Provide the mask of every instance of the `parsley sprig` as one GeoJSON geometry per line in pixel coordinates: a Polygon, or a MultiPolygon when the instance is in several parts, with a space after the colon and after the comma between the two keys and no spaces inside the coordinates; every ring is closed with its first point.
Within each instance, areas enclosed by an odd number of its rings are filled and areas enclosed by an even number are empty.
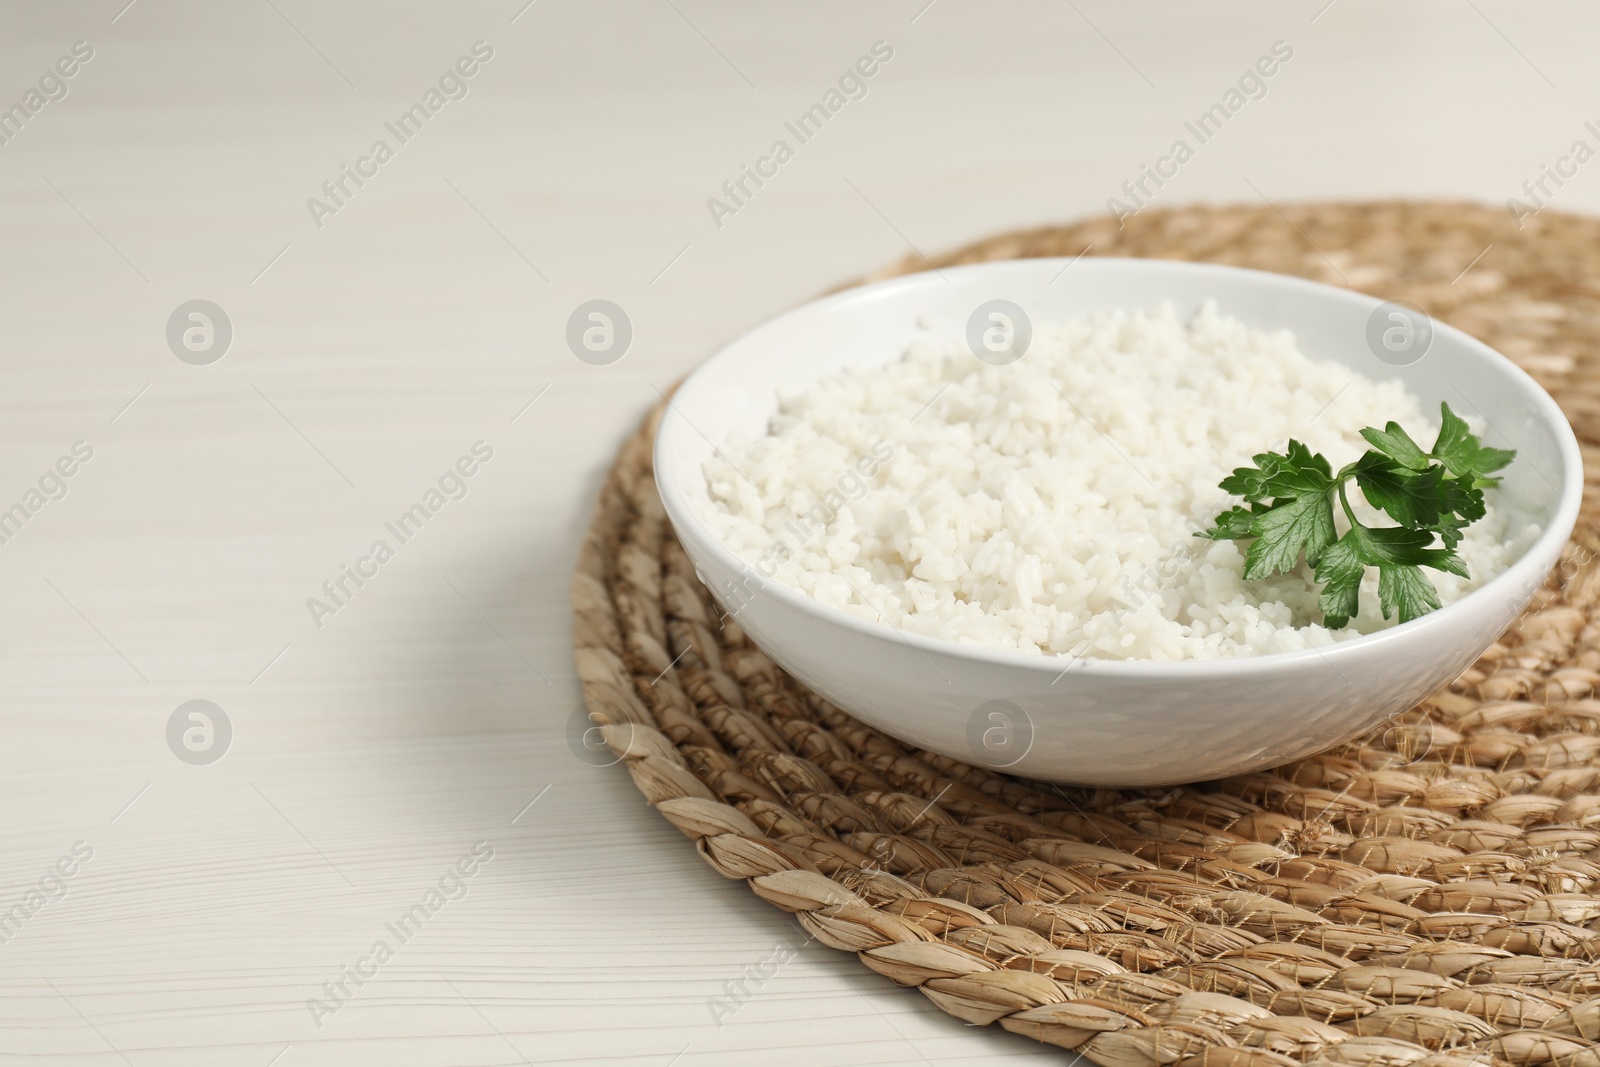
{"type": "Polygon", "coordinates": [[[1196,535],[1216,540],[1250,540],[1243,577],[1253,581],[1292,570],[1303,556],[1314,568],[1325,627],[1342,629],[1358,611],[1360,586],[1368,567],[1378,567],[1382,617],[1408,621],[1440,607],[1439,598],[1423,567],[1467,577],[1469,572],[1455,552],[1465,528],[1485,514],[1484,490],[1501,481],[1492,475],[1512,462],[1515,451],[1486,447],[1445,403],[1441,405],[1442,425],[1432,449],[1425,452],[1397,422],[1360,431],[1372,449],[1334,474],[1327,459],[1292,439],[1283,453],[1266,452],[1253,456],[1255,466],[1237,468],[1219,486],[1247,502],[1219,513],[1212,528],[1196,535]],[[1400,524],[1392,527],[1369,527],[1358,521],[1349,501],[1346,484],[1353,478],[1367,502],[1400,524]],[[1332,505],[1336,495],[1350,530],[1337,536],[1332,505]]]}

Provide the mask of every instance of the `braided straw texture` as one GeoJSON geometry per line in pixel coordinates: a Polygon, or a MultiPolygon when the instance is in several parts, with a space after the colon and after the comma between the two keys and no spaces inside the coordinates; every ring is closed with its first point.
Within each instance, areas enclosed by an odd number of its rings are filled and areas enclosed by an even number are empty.
{"type": "MultiPolygon", "coordinates": [[[[1454,683],[1373,735],[1284,768],[1191,787],[1116,791],[1059,788],[997,774],[907,746],[860,724],[786,675],[717,609],[670,530],[653,485],[649,454],[659,409],[623,448],[604,486],[573,584],[575,655],[591,717],[648,802],[692,840],[704,861],[796,918],[812,936],[898,983],[917,987],[946,1013],[1076,1051],[1104,1067],[1460,1067],[1501,1064],[1600,1067],[1600,577],[1594,480],[1572,545],[1527,614],[1454,683]]],[[[1544,213],[1517,232],[1504,211],[1463,204],[1382,204],[1147,211],[1119,231],[1110,219],[1004,235],[942,257],[939,266],[1017,257],[1102,254],[1208,260],[1292,273],[1416,303],[1511,355],[1555,395],[1579,431],[1589,472],[1600,472],[1600,221],[1544,213]]],[[[919,256],[878,276],[928,269],[919,256]]]]}

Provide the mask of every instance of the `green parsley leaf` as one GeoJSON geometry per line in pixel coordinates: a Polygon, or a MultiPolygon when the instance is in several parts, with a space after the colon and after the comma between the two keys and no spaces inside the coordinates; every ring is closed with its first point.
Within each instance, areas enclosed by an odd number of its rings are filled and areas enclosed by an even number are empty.
{"type": "Polygon", "coordinates": [[[1319,454],[1312,454],[1308,447],[1299,441],[1290,440],[1286,453],[1261,453],[1252,457],[1257,466],[1237,468],[1219,484],[1224,491],[1240,496],[1252,503],[1263,503],[1270,499],[1291,499],[1311,492],[1326,492],[1336,484],[1328,461],[1319,454]]]}
{"type": "Polygon", "coordinates": [[[1471,432],[1467,424],[1449,408],[1448,403],[1441,403],[1441,429],[1432,451],[1432,456],[1442,462],[1452,476],[1471,482],[1477,489],[1498,483],[1499,479],[1488,479],[1486,476],[1509,465],[1515,456],[1515,452],[1487,447],[1471,432]]]}
{"type": "Polygon", "coordinates": [[[1486,505],[1482,488],[1455,478],[1445,478],[1441,484],[1441,488],[1445,495],[1445,505],[1436,528],[1446,548],[1453,549],[1459,544],[1464,528],[1485,515],[1486,505]]]}
{"type": "Polygon", "coordinates": [[[1359,612],[1359,589],[1369,563],[1358,546],[1354,528],[1322,553],[1316,566],[1315,576],[1324,585],[1319,594],[1319,606],[1324,614],[1324,624],[1331,629],[1343,628],[1351,617],[1359,612]]]}
{"type": "Polygon", "coordinates": [[[1416,565],[1387,564],[1379,566],[1379,595],[1383,616],[1387,619],[1398,613],[1400,623],[1407,622],[1440,607],[1437,591],[1416,565]]]}
{"type": "Polygon", "coordinates": [[[1431,547],[1434,533],[1395,527],[1374,527],[1354,526],[1349,535],[1355,535],[1361,552],[1368,563],[1374,565],[1424,566],[1468,577],[1464,564],[1452,552],[1431,547]]]}
{"type": "Polygon", "coordinates": [[[1361,435],[1374,448],[1335,474],[1327,460],[1300,442],[1290,441],[1284,453],[1266,452],[1253,456],[1254,466],[1238,468],[1220,483],[1223,489],[1248,501],[1220,512],[1212,528],[1196,535],[1218,540],[1248,541],[1244,577],[1256,580],[1292,570],[1304,556],[1321,586],[1318,599],[1326,627],[1337,630],[1359,612],[1361,587],[1369,567],[1377,567],[1380,609],[1385,617],[1407,622],[1441,606],[1438,593],[1422,568],[1468,577],[1467,567],[1454,552],[1466,527],[1486,514],[1484,490],[1500,481],[1491,475],[1513,461],[1515,452],[1484,446],[1463,421],[1443,403],[1441,429],[1432,451],[1425,453],[1400,425],[1391,421],[1381,430],[1365,428],[1361,435]],[[1358,521],[1346,498],[1349,480],[1354,479],[1368,503],[1400,524],[1392,527],[1367,527],[1358,521]],[[1338,537],[1332,509],[1337,495],[1350,529],[1338,537]]]}
{"type": "Polygon", "coordinates": [[[1436,526],[1447,508],[1448,498],[1442,483],[1445,473],[1444,467],[1436,465],[1419,470],[1398,464],[1394,459],[1375,451],[1368,451],[1353,466],[1352,470],[1363,494],[1369,503],[1383,511],[1406,527],[1417,529],[1436,526]]]}
{"type": "Polygon", "coordinates": [[[1302,553],[1314,565],[1324,548],[1333,542],[1336,536],[1331,501],[1325,488],[1320,492],[1309,493],[1256,515],[1251,525],[1251,532],[1258,538],[1251,544],[1246,557],[1245,578],[1254,580],[1289,571],[1296,566],[1302,553]]]}
{"type": "Polygon", "coordinates": [[[1272,498],[1290,498],[1316,493],[1325,493],[1336,485],[1329,463],[1322,455],[1311,453],[1308,447],[1301,442],[1290,439],[1282,468],[1267,476],[1265,488],[1272,498]]]}
{"type": "Polygon", "coordinates": [[[1389,421],[1382,432],[1370,427],[1362,430],[1361,435],[1381,453],[1406,468],[1419,471],[1425,469],[1429,463],[1427,455],[1397,422],[1389,421]]]}
{"type": "Polygon", "coordinates": [[[1257,514],[1266,509],[1267,505],[1255,505],[1251,507],[1238,506],[1225,510],[1216,517],[1214,528],[1195,535],[1216,540],[1235,540],[1254,536],[1250,529],[1257,514]]]}

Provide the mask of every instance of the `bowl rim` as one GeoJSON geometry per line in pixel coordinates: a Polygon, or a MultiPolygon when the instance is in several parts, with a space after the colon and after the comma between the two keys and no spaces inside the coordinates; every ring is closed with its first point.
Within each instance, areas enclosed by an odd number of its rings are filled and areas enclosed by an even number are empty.
{"type": "Polygon", "coordinates": [[[661,457],[671,453],[673,426],[681,422],[686,431],[697,432],[686,415],[676,409],[677,397],[715,373],[716,366],[759,333],[780,328],[791,319],[901,290],[947,284],[949,275],[983,274],[998,269],[1043,271],[1075,264],[1096,271],[1163,270],[1245,276],[1253,283],[1302,290],[1317,297],[1376,308],[1383,298],[1290,275],[1229,265],[1175,260],[1082,256],[1014,259],[946,267],[855,286],[811,300],[757,323],[726,343],[691,371],[669,395],[652,443],[652,474],[668,517],[679,537],[691,537],[730,570],[757,575],[758,595],[768,595],[792,609],[864,636],[901,641],[920,653],[933,653],[992,667],[1020,668],[1055,676],[1052,686],[1067,674],[1108,679],[1213,680],[1321,665],[1337,667],[1345,660],[1358,659],[1385,646],[1426,640],[1429,630],[1442,629],[1480,609],[1492,592],[1504,595],[1544,556],[1556,561],[1580,515],[1583,491],[1582,455],[1571,424],[1549,393],[1516,363],[1483,341],[1430,316],[1434,331],[1482,352],[1532,398],[1534,407],[1553,432],[1565,471],[1555,511],[1535,541],[1499,575],[1452,603],[1419,618],[1345,641],[1300,650],[1210,659],[1166,660],[1115,659],[989,647],[904,631],[889,622],[864,619],[818,601],[767,576],[724,545],[706,526],[683,489],[675,483],[661,457]]]}

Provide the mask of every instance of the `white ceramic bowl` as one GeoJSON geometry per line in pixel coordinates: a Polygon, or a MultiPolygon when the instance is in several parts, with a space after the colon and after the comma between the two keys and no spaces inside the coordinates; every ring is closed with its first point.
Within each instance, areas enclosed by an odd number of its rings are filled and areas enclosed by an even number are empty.
{"type": "Polygon", "coordinates": [[[1131,786],[1201,781],[1276,765],[1352,738],[1410,707],[1461,673],[1515,620],[1555,563],[1578,515],[1582,484],[1581,458],[1570,426],[1550,397],[1512,362],[1458,330],[1436,323],[1426,356],[1405,367],[1378,358],[1366,339],[1379,299],[1285,276],[1218,266],[1164,261],[1087,258],[1006,261],[903,277],[833,295],[769,320],[719,351],[681,385],[661,423],[654,451],[657,484],[672,524],[705,583],[763,650],[800,681],[873,727],[927,750],[1019,775],[1086,785],[1131,786]],[[715,540],[700,518],[709,501],[701,464],[735,430],[759,435],[776,407],[779,388],[790,393],[846,366],[868,366],[898,359],[922,318],[960,337],[977,305],[997,298],[1015,302],[1036,323],[1117,308],[1151,308],[1166,299],[1185,317],[1207,299],[1258,329],[1290,328],[1307,354],[1344,363],[1372,378],[1400,378],[1434,411],[1442,400],[1487,422],[1486,442],[1518,451],[1502,486],[1499,505],[1543,527],[1542,536],[1503,574],[1450,606],[1408,623],[1322,649],[1219,661],[1161,662],[1082,660],[979,648],[904,632],[827,607],[764,577],[715,540]]]}

